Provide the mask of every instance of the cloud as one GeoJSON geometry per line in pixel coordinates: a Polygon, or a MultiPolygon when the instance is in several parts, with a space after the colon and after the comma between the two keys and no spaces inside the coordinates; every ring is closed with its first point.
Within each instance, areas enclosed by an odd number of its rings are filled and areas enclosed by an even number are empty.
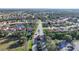
{"type": "Polygon", "coordinates": [[[79,0],[0,0],[0,8],[79,8],[79,0]]]}

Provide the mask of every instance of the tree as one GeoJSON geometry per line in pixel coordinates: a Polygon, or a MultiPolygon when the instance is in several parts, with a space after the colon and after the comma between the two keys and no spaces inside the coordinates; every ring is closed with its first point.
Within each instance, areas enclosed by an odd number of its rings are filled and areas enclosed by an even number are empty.
{"type": "Polygon", "coordinates": [[[56,42],[55,41],[50,38],[52,37],[48,37],[47,41],[46,42],[47,49],[50,51],[55,51],[56,49],[56,42]]]}
{"type": "Polygon", "coordinates": [[[76,39],[79,39],[79,32],[77,32],[76,39]]]}
{"type": "Polygon", "coordinates": [[[72,36],[70,35],[65,35],[64,38],[64,40],[71,41],[72,41],[72,36]]]}

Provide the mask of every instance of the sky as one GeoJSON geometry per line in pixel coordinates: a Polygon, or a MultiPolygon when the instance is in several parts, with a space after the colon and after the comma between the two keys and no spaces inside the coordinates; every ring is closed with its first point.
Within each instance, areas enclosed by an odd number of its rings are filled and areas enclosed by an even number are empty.
{"type": "Polygon", "coordinates": [[[79,0],[0,0],[0,8],[79,8],[79,0]]]}

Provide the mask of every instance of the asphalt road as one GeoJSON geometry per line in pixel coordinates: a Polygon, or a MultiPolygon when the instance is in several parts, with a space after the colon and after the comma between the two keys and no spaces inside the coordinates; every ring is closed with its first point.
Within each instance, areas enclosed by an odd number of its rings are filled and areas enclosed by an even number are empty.
{"type": "Polygon", "coordinates": [[[43,29],[41,20],[38,21],[38,26],[34,35],[33,44],[32,50],[35,51],[39,51],[37,48],[38,44],[36,43],[38,42],[37,37],[40,36],[41,38],[41,42],[40,40],[38,41],[42,43],[41,44],[41,51],[47,51],[46,44],[45,39],[46,41],[43,31],[43,29]]]}

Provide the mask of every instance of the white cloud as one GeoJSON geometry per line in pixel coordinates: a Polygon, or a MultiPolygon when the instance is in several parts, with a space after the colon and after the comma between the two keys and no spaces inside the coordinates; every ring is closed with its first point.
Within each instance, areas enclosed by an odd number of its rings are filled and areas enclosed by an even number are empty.
{"type": "Polygon", "coordinates": [[[0,8],[79,8],[79,0],[0,0],[0,8]]]}

